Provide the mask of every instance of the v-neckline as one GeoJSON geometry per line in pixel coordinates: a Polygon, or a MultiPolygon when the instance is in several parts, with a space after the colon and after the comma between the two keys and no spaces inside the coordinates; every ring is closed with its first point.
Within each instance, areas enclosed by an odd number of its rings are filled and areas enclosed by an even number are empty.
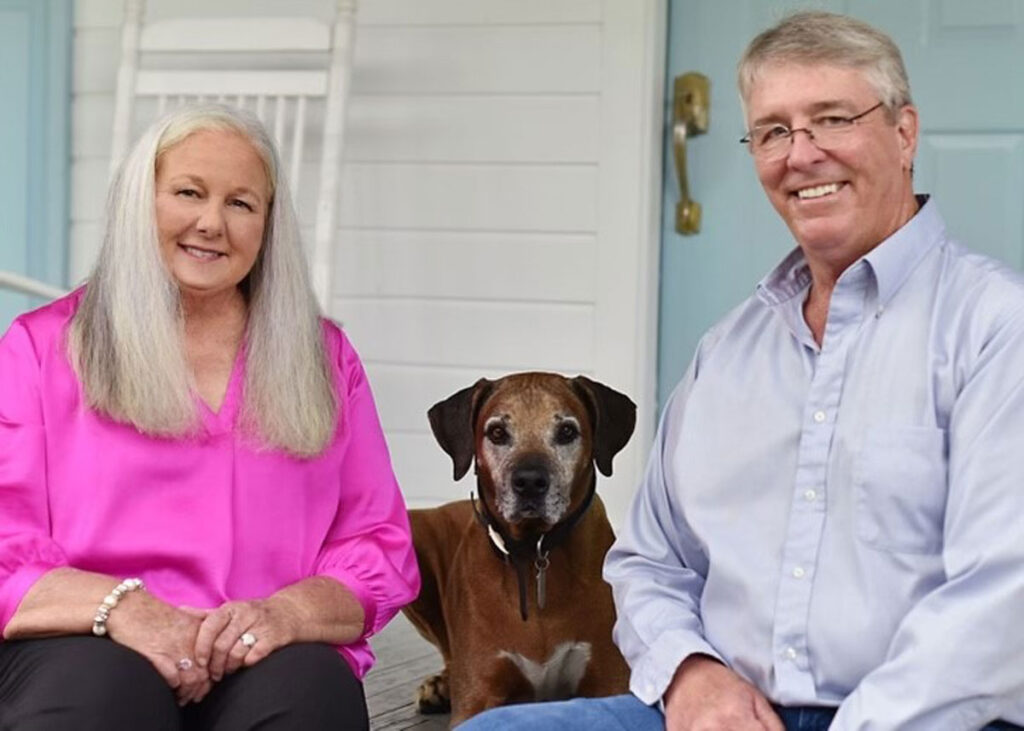
{"type": "Polygon", "coordinates": [[[196,390],[194,397],[203,415],[203,419],[209,433],[222,433],[231,431],[234,425],[238,407],[245,356],[245,342],[244,337],[237,349],[226,389],[220,407],[216,411],[196,390]]]}

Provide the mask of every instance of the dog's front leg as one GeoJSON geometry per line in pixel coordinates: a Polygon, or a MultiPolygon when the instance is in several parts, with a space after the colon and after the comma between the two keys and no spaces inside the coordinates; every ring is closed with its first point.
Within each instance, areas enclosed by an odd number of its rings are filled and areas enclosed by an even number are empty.
{"type": "Polygon", "coordinates": [[[503,705],[533,701],[535,697],[533,686],[514,663],[506,657],[500,657],[496,654],[493,658],[472,668],[452,669],[451,691],[452,695],[452,709],[451,722],[453,726],[491,708],[503,705]]]}

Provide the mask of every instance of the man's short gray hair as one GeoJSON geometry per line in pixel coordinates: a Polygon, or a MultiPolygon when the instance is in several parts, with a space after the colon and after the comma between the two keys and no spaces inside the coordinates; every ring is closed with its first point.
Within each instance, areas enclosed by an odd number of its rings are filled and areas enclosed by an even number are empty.
{"type": "Polygon", "coordinates": [[[745,105],[761,70],[766,65],[783,63],[820,64],[854,68],[862,71],[891,115],[904,106],[912,103],[908,78],[900,51],[888,35],[862,21],[843,15],[821,11],[802,11],[787,16],[777,24],[756,36],[748,46],[738,65],[738,83],[741,97],[745,105]]]}

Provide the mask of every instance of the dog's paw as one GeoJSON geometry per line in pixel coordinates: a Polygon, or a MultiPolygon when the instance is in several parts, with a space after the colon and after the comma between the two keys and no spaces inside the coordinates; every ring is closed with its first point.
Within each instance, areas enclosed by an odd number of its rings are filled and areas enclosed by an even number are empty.
{"type": "Polygon", "coordinates": [[[443,670],[441,673],[426,678],[417,689],[416,705],[418,713],[425,714],[440,714],[450,712],[451,708],[450,696],[447,672],[443,670]]]}

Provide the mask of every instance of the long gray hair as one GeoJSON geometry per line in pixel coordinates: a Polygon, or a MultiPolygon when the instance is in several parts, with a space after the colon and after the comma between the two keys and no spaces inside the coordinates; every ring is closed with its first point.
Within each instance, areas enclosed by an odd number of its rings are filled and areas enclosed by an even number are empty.
{"type": "Polygon", "coordinates": [[[755,37],[748,46],[738,65],[738,83],[741,96],[745,105],[761,67],[771,63],[828,64],[859,69],[863,72],[892,118],[899,109],[912,103],[907,73],[899,49],[888,35],[862,21],[843,15],[821,11],[802,11],[787,16],[777,24],[755,37]]]}
{"type": "Polygon", "coordinates": [[[69,353],[90,407],[147,434],[165,437],[184,437],[198,432],[200,423],[193,392],[194,380],[186,359],[182,307],[179,288],[160,256],[155,213],[155,170],[161,154],[193,133],[206,129],[240,134],[254,147],[266,169],[272,195],[259,256],[240,286],[249,306],[245,335],[246,368],[241,416],[244,431],[264,444],[306,458],[320,453],[332,439],[340,406],[325,348],[317,304],[311,290],[295,214],[274,144],[257,118],[249,112],[220,105],[182,107],[150,125],[120,166],[108,193],[105,237],[100,254],[69,332],[69,353]]]}

